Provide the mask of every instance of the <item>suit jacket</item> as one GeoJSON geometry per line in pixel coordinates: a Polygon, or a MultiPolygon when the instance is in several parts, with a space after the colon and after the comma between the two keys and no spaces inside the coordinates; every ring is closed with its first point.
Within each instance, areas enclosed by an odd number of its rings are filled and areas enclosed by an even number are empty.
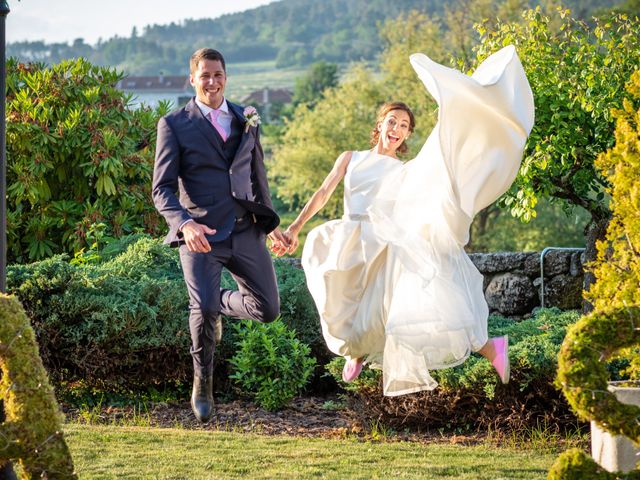
{"type": "Polygon", "coordinates": [[[251,127],[245,132],[245,120],[242,107],[227,101],[230,113],[234,115],[236,128],[241,127],[239,144],[233,155],[226,152],[220,136],[192,99],[186,106],[161,118],[158,123],[152,194],[154,203],[169,225],[169,232],[164,242],[176,246],[184,242],[179,228],[185,221],[192,219],[217,230],[216,234],[207,238],[211,241],[225,240],[231,233],[235,223],[235,216],[239,206],[255,216],[259,224],[266,234],[276,228],[280,220],[273,209],[266,174],[262,149],[260,144],[258,127],[251,127]]]}

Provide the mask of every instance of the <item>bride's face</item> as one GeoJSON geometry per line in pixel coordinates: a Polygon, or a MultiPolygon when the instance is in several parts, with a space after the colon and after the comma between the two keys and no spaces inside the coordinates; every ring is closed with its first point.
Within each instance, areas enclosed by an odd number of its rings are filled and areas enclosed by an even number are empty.
{"type": "Polygon", "coordinates": [[[395,152],[410,134],[410,118],[408,113],[403,110],[392,110],[386,114],[382,122],[378,124],[378,131],[381,133],[378,141],[378,146],[380,146],[385,150],[389,150],[395,152]]]}

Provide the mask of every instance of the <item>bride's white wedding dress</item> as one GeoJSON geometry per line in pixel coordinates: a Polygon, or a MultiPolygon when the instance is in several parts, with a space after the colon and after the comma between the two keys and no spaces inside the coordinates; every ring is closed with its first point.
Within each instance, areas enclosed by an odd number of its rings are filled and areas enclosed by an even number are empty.
{"type": "Polygon", "coordinates": [[[305,243],[302,259],[309,289],[319,310],[324,337],[330,350],[348,358],[366,357],[372,365],[382,365],[384,394],[391,396],[432,389],[438,386],[428,370],[456,366],[486,343],[488,309],[482,290],[483,278],[464,251],[473,217],[479,211],[492,203],[508,189],[518,172],[526,139],[533,125],[534,109],[532,93],[514,47],[508,46],[486,59],[471,77],[438,64],[421,54],[411,55],[411,64],[439,106],[437,124],[416,158],[405,163],[372,151],[354,152],[345,176],[344,217],[312,229],[305,243]]]}

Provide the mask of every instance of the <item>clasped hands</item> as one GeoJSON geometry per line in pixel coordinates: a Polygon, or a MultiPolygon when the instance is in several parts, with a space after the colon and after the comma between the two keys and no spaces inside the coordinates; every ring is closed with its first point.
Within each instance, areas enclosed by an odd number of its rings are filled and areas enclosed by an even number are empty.
{"type": "MultiPolygon", "coordinates": [[[[181,229],[185,243],[189,251],[194,252],[206,253],[211,251],[211,246],[205,235],[215,235],[216,230],[205,225],[193,221],[189,221],[183,225],[181,229]]],[[[271,242],[270,250],[277,256],[281,256],[287,253],[292,253],[298,248],[298,233],[291,229],[291,227],[284,232],[278,227],[267,235],[271,242]]]]}
{"type": "Polygon", "coordinates": [[[298,248],[298,233],[290,227],[284,232],[278,227],[268,235],[271,242],[270,250],[277,256],[281,256],[287,253],[291,254],[298,248]]]}

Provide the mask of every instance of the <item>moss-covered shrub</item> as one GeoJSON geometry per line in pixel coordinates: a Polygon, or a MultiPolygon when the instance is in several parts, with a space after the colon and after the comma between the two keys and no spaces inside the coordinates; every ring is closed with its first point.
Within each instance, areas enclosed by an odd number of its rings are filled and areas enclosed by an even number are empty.
{"type": "Polygon", "coordinates": [[[489,362],[479,355],[472,355],[466,362],[455,368],[431,371],[432,376],[440,383],[435,390],[397,397],[386,397],[382,396],[381,373],[366,368],[355,382],[346,384],[340,380],[343,359],[339,358],[329,363],[328,370],[349,393],[353,405],[364,419],[378,418],[395,427],[411,426],[464,430],[471,430],[491,428],[518,428],[526,426],[535,426],[539,423],[557,424],[559,428],[575,423],[575,418],[564,399],[553,383],[557,364],[557,355],[567,328],[577,320],[578,312],[562,312],[556,309],[546,309],[540,311],[532,318],[517,322],[498,316],[492,316],[489,320],[489,336],[508,334],[510,339],[511,379],[509,385],[502,385],[489,362]]]}
{"type": "MultiPolygon", "coordinates": [[[[598,258],[592,267],[596,282],[586,296],[594,306],[594,311],[580,320],[569,332],[561,350],[559,361],[558,382],[572,407],[580,418],[594,421],[602,428],[610,433],[624,435],[640,446],[640,427],[637,420],[640,416],[640,407],[621,404],[612,393],[607,390],[608,373],[604,367],[604,362],[624,349],[631,366],[627,371],[636,379],[640,370],[640,356],[637,349],[640,342],[640,222],[640,70],[631,77],[628,87],[630,98],[624,101],[623,109],[612,112],[616,118],[616,146],[598,158],[597,165],[610,182],[612,218],[607,231],[607,239],[598,245],[598,258]]],[[[550,479],[577,478],[586,469],[593,469],[593,461],[587,456],[579,456],[572,452],[566,452],[556,462],[549,475],[550,479]]],[[[595,472],[581,478],[618,478],[617,473],[612,476],[595,472]]],[[[640,478],[640,473],[637,469],[631,474],[625,474],[620,478],[640,478]]]]}
{"type": "Polygon", "coordinates": [[[40,358],[34,334],[24,311],[15,297],[0,294],[0,365],[2,372],[0,383],[0,394],[4,404],[6,419],[0,427],[0,437],[2,441],[0,452],[0,466],[9,461],[18,461],[23,469],[25,479],[46,478],[56,479],[76,478],[72,460],[61,430],[62,416],[40,358]]]}

